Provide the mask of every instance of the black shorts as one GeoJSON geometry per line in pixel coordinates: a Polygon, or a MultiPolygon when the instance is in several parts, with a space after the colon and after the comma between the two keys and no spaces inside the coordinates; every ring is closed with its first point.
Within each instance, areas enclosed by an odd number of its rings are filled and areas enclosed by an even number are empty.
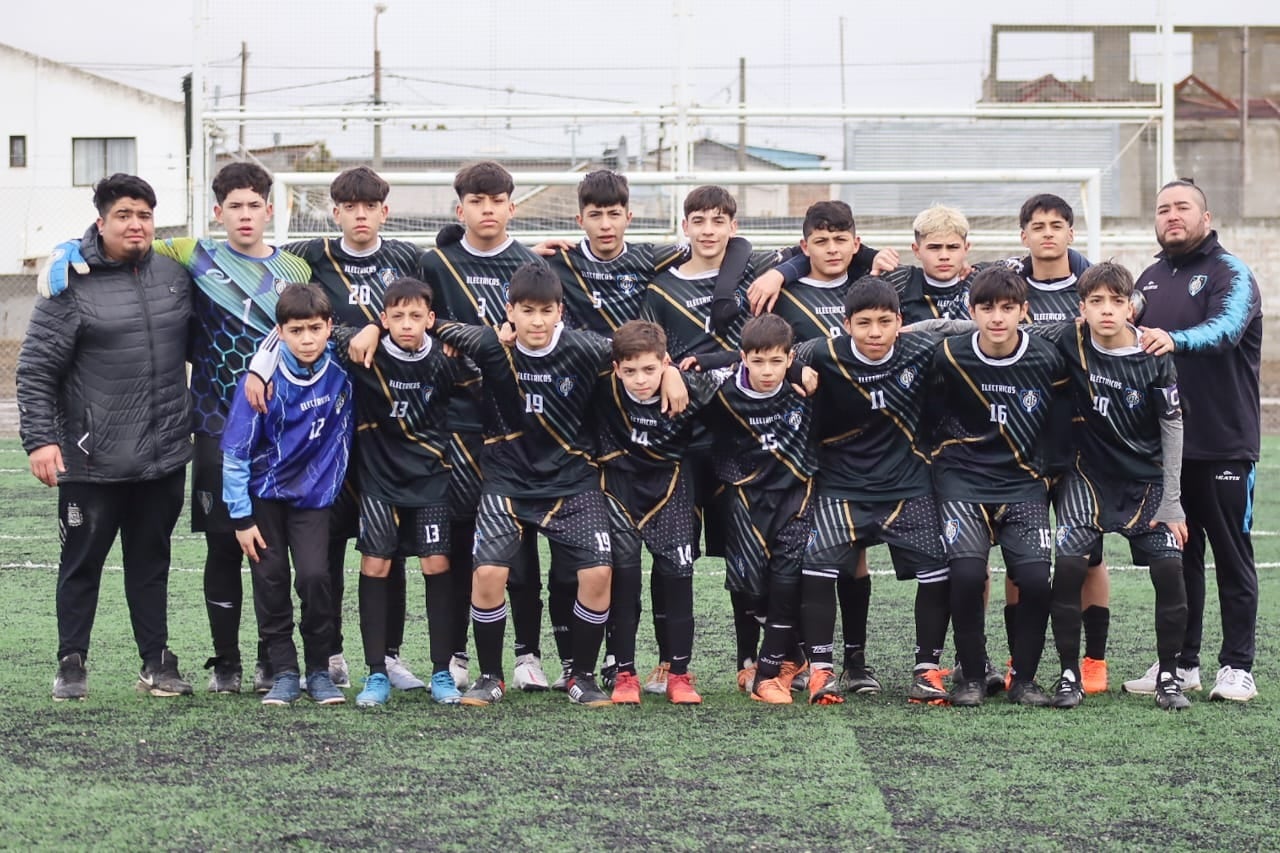
{"type": "Polygon", "coordinates": [[[762,599],[766,597],[772,581],[799,581],[803,555],[811,533],[811,484],[796,488],[776,490],[756,490],[734,486],[727,487],[729,514],[726,563],[726,589],[762,599]]]}
{"type": "Polygon", "coordinates": [[[1063,477],[1055,491],[1055,509],[1058,524],[1056,534],[1057,552],[1060,556],[1089,557],[1097,550],[1104,533],[1119,533],[1128,539],[1135,564],[1148,565],[1154,559],[1181,559],[1181,552],[1172,533],[1165,524],[1149,527],[1161,503],[1163,492],[1162,485],[1123,480],[1105,479],[1088,476],[1074,469],[1063,477]]]}
{"type": "Polygon", "coordinates": [[[667,481],[668,490],[663,500],[641,512],[639,508],[626,506],[623,499],[612,493],[607,494],[614,569],[624,566],[639,567],[641,560],[641,546],[647,547],[653,556],[653,571],[664,577],[688,578],[692,576],[695,560],[700,557],[698,521],[693,508],[688,476],[681,471],[667,481]]]}
{"type": "Polygon", "coordinates": [[[546,536],[551,550],[551,581],[570,585],[576,584],[578,570],[611,565],[611,546],[608,513],[603,491],[593,490],[566,497],[526,499],[483,493],[477,515],[473,555],[473,566],[492,565],[503,566],[511,570],[509,584],[520,585],[534,581],[524,576],[523,561],[519,559],[523,534],[526,527],[536,528],[546,536]]]}
{"type": "Polygon", "coordinates": [[[894,501],[864,502],[820,496],[816,499],[813,517],[813,530],[804,556],[802,569],[804,574],[834,579],[842,575],[853,576],[861,552],[875,544],[888,545],[896,576],[899,580],[925,579],[938,581],[947,579],[947,560],[943,548],[936,501],[932,492],[916,497],[894,501]]]}
{"type": "Polygon", "coordinates": [[[420,507],[400,507],[364,493],[360,499],[360,519],[357,549],[361,554],[379,558],[448,556],[450,552],[450,528],[448,507],[443,503],[420,507]]]}
{"type": "Polygon", "coordinates": [[[948,559],[969,558],[987,559],[992,545],[1000,545],[1006,567],[1032,562],[1047,562],[1051,559],[1052,537],[1047,499],[1003,504],[946,500],[941,502],[939,510],[943,541],[948,559]]]}
{"type": "Polygon", "coordinates": [[[484,437],[478,433],[452,433],[446,452],[446,459],[450,467],[450,476],[447,497],[447,504],[455,521],[474,519],[480,501],[481,479],[479,460],[484,437]]]}
{"type": "Polygon", "coordinates": [[[728,488],[715,476],[709,453],[699,452],[688,455],[682,463],[682,468],[688,472],[693,502],[699,514],[708,556],[724,558],[727,554],[727,540],[731,523],[729,519],[728,488]]]}
{"type": "Polygon", "coordinates": [[[192,467],[191,528],[193,532],[220,533],[234,533],[236,529],[230,518],[228,508],[223,500],[223,461],[219,438],[196,434],[194,438],[192,467]]]}
{"type": "Polygon", "coordinates": [[[360,497],[354,478],[349,474],[330,509],[330,524],[329,535],[331,541],[338,540],[345,542],[359,536],[360,510],[360,497]]]}

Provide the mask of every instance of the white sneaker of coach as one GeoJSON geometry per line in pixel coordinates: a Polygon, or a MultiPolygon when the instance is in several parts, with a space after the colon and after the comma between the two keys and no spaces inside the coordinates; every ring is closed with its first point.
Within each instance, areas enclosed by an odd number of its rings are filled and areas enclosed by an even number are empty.
{"type": "Polygon", "coordinates": [[[389,680],[393,688],[403,691],[426,689],[426,684],[409,670],[398,657],[384,656],[384,662],[389,680]]]}
{"type": "Polygon", "coordinates": [[[1250,700],[1258,695],[1254,679],[1249,671],[1228,666],[1223,666],[1217,673],[1214,686],[1209,694],[1209,700],[1229,700],[1243,702],[1250,700]]]}
{"type": "MultiPolygon", "coordinates": [[[[1155,695],[1159,668],[1159,664],[1155,663],[1140,678],[1123,682],[1122,691],[1126,693],[1138,695],[1155,695]]],[[[1197,691],[1202,688],[1199,667],[1185,668],[1177,667],[1175,674],[1179,681],[1182,692],[1197,691]]]]}
{"type": "Polygon", "coordinates": [[[538,657],[530,653],[517,656],[512,682],[514,688],[527,692],[548,691],[549,684],[538,657]]]}

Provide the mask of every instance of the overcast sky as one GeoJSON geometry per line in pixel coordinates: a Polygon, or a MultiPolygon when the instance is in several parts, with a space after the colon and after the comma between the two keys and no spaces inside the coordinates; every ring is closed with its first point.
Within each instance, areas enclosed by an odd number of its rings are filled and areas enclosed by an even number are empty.
{"type": "MultiPolygon", "coordinates": [[[[688,83],[692,102],[728,106],[737,101],[738,57],[747,59],[747,102],[773,106],[841,105],[841,15],[846,16],[843,75],[848,103],[874,106],[967,107],[980,95],[992,23],[1077,24],[1153,22],[1159,19],[1159,0],[1067,0],[1053,4],[980,0],[963,3],[922,3],[881,0],[683,0],[688,8],[688,83]]],[[[534,0],[388,0],[378,23],[384,77],[383,100],[397,106],[602,106],[617,102],[651,106],[675,101],[678,51],[676,0],[639,0],[629,3],[534,0]]],[[[248,42],[248,105],[258,109],[369,103],[372,98],[374,3],[354,0],[206,0],[208,18],[199,41],[210,64],[209,93],[232,107],[239,93],[240,42],[248,42]]],[[[0,41],[174,98],[194,56],[191,4],[185,0],[134,0],[128,4],[82,0],[46,0],[6,18],[0,41]]],[[[565,119],[508,127],[499,122],[450,122],[445,129],[401,126],[388,131],[387,156],[447,155],[479,150],[508,155],[597,150],[616,141],[620,131],[653,146],[658,128],[565,119]]],[[[1002,44],[1001,78],[1030,79],[1049,72],[1070,80],[1086,74],[1091,51],[1087,39],[1063,34],[1002,44]]],[[[1175,24],[1280,25],[1280,4],[1227,0],[1210,3],[1169,0],[1175,24]]],[[[749,143],[795,147],[830,154],[834,144],[829,128],[800,129],[802,122],[761,119],[752,123],[749,143]]],[[[367,151],[368,127],[323,130],[337,153],[367,151]]],[[[1133,71],[1139,79],[1152,80],[1160,67],[1154,43],[1134,46],[1133,71]]],[[[264,144],[275,131],[291,142],[322,132],[317,128],[257,126],[249,144],[264,144]]],[[[737,138],[732,125],[724,124],[704,132],[729,142],[737,138]]],[[[1185,48],[1178,58],[1179,77],[1190,69],[1185,48]]]]}

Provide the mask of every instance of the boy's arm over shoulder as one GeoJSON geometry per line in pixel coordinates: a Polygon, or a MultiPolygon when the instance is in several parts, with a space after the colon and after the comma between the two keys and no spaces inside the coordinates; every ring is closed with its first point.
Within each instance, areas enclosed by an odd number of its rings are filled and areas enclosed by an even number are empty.
{"type": "Polygon", "coordinates": [[[492,327],[486,326],[465,324],[453,321],[437,321],[433,332],[438,339],[478,361],[486,354],[491,354],[496,346],[499,350],[503,347],[497,333],[492,327]]]}
{"type": "Polygon", "coordinates": [[[190,237],[172,237],[170,238],[157,239],[153,241],[153,251],[158,255],[172,259],[185,266],[189,266],[199,242],[198,238],[190,237]]]}

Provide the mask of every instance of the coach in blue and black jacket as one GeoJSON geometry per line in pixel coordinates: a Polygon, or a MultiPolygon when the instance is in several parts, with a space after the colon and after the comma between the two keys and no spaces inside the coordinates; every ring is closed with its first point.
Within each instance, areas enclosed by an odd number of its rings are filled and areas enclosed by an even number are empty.
{"type": "Polygon", "coordinates": [[[1179,672],[1198,670],[1205,595],[1205,539],[1214,552],[1223,623],[1223,642],[1219,658],[1220,667],[1210,698],[1246,701],[1257,694],[1251,672],[1254,657],[1258,586],[1251,536],[1254,479],[1260,447],[1260,372],[1262,329],[1261,296],[1249,266],[1220,246],[1202,190],[1187,180],[1167,183],[1156,199],[1156,236],[1163,250],[1137,280],[1146,305],[1141,315],[1144,348],[1153,353],[1174,352],[1183,405],[1185,429],[1182,492],[1190,534],[1183,559],[1189,606],[1186,637],[1178,663],[1179,672]]]}

